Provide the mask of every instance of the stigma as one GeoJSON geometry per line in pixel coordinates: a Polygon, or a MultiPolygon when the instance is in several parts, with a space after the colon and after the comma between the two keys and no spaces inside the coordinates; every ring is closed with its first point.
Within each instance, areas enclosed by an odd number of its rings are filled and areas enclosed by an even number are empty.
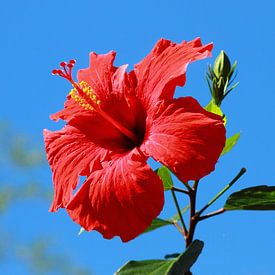
{"type": "Polygon", "coordinates": [[[82,107],[86,110],[94,111],[93,110],[97,109],[100,103],[91,87],[85,81],[81,81],[80,83],[75,82],[72,77],[72,69],[74,66],[76,61],[75,60],[71,60],[67,63],[68,62],[61,62],[60,65],[61,69],[54,69],[52,72],[53,75],[57,75],[68,80],[72,85],[73,87],[69,94],[72,99],[82,107]]]}

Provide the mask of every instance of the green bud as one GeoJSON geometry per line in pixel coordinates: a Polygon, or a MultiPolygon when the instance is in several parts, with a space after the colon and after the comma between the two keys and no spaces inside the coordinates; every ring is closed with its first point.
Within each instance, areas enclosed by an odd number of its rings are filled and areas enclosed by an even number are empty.
{"type": "Polygon", "coordinates": [[[235,80],[235,75],[234,75],[237,63],[235,62],[232,67],[229,59],[225,52],[221,51],[219,55],[216,59],[214,63],[214,68],[210,65],[208,66],[208,70],[206,74],[207,83],[211,93],[212,99],[217,106],[220,106],[225,97],[239,84],[237,83],[233,84],[234,78],[235,80]]]}
{"type": "Polygon", "coordinates": [[[213,71],[215,74],[217,78],[223,77],[225,79],[228,77],[231,70],[231,64],[229,59],[225,52],[222,50],[219,55],[216,59],[214,64],[214,68],[213,71]]]}

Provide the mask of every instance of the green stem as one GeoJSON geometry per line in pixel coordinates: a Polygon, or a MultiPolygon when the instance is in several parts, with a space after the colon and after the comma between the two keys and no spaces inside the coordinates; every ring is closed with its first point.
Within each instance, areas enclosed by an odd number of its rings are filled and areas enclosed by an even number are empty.
{"type": "Polygon", "coordinates": [[[240,171],[232,181],[221,190],[218,194],[203,207],[197,214],[199,216],[211,205],[221,196],[238,180],[246,171],[245,167],[244,169],[243,167],[240,171]]]}
{"type": "Polygon", "coordinates": [[[188,235],[187,234],[187,230],[182,214],[179,206],[178,201],[176,197],[175,192],[172,188],[171,190],[172,196],[176,207],[177,209],[178,214],[182,225],[184,236],[188,235]]]}

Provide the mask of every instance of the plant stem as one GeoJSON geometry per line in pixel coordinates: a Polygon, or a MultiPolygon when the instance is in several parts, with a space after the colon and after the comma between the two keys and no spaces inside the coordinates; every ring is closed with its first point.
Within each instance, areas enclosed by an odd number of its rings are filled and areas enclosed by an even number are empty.
{"type": "Polygon", "coordinates": [[[171,190],[172,196],[177,209],[178,214],[182,225],[184,237],[185,236],[187,235],[187,230],[184,220],[182,216],[181,210],[179,206],[178,201],[176,197],[175,192],[172,188],[171,190]]]}
{"type": "MultiPolygon", "coordinates": [[[[186,239],[186,247],[187,247],[191,244],[193,240],[196,227],[199,221],[218,215],[225,212],[225,211],[224,207],[216,211],[210,213],[204,216],[200,215],[211,205],[222,195],[246,172],[246,170],[244,167],[240,171],[232,181],[226,186],[210,201],[203,207],[200,211],[196,212],[196,200],[197,192],[199,181],[195,181],[192,188],[188,184],[184,183],[188,190],[188,193],[190,201],[190,219],[189,228],[187,232],[186,239]]],[[[184,275],[192,275],[192,273],[189,269],[184,275]]]]}
{"type": "Polygon", "coordinates": [[[221,190],[218,194],[203,207],[197,214],[199,216],[211,205],[221,196],[238,180],[246,171],[245,167],[244,169],[243,167],[240,171],[232,181],[221,190]]]}
{"type": "Polygon", "coordinates": [[[178,223],[177,221],[172,222],[174,223],[174,225],[181,234],[182,234],[185,240],[186,236],[183,229],[178,223]]]}
{"type": "Polygon", "coordinates": [[[192,188],[189,192],[190,206],[190,219],[189,228],[186,240],[186,247],[188,247],[191,243],[193,240],[195,230],[198,220],[197,221],[196,210],[196,198],[199,181],[195,181],[195,182],[192,188]]]}
{"type": "Polygon", "coordinates": [[[199,180],[196,180],[194,183],[193,188],[192,186],[193,190],[197,190],[198,184],[199,184],[199,180]]]}
{"type": "Polygon", "coordinates": [[[198,218],[198,221],[201,221],[208,218],[224,213],[226,210],[224,208],[220,208],[222,209],[219,209],[215,211],[205,215],[198,218]]]}
{"type": "Polygon", "coordinates": [[[192,189],[188,183],[189,182],[182,182],[190,193],[191,189],[192,191],[192,189]]]}
{"type": "Polygon", "coordinates": [[[189,193],[189,192],[183,189],[179,188],[173,186],[171,189],[177,192],[180,192],[188,195],[189,193]]]}

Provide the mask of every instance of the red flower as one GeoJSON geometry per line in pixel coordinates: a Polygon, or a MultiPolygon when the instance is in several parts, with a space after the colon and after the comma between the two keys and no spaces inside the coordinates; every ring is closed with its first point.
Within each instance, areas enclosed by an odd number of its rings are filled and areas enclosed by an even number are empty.
{"type": "Polygon", "coordinates": [[[146,163],[149,156],[169,167],[182,181],[199,179],[212,172],[225,143],[225,129],[220,117],[206,111],[191,97],[173,99],[175,87],[184,85],[187,65],[192,62],[209,56],[213,44],[202,46],[200,39],[176,44],[161,38],[146,58],[141,61],[130,73],[126,72],[126,65],[117,68],[113,66],[115,51],[104,55],[90,54],[90,67],[78,71],[78,84],[72,80],[71,71],[75,62],[71,60],[69,64],[61,63],[62,70],[54,70],[53,73],[67,78],[72,84],[74,88],[68,97],[63,110],[50,117],[54,120],[62,119],[68,122],[62,130],[54,132],[44,131],[47,156],[53,172],[54,198],[50,211],[56,211],[61,207],[66,209],[71,218],[86,230],[98,230],[105,238],[109,239],[117,235],[125,242],[134,238],[145,230],[162,209],[164,201],[164,195],[162,182],[146,163]],[[80,176],[86,176],[85,180],[77,192],[73,193],[79,183],[80,176]]]}

